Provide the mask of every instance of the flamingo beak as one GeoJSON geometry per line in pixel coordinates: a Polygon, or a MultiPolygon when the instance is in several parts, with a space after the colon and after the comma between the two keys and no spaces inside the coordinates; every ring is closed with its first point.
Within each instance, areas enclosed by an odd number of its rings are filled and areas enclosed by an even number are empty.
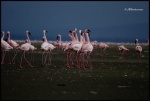
{"type": "Polygon", "coordinates": [[[81,34],[83,37],[83,32],[81,30],[81,34]]]}
{"type": "Polygon", "coordinates": [[[31,33],[29,32],[28,33],[31,37],[31,33]]]}
{"type": "Polygon", "coordinates": [[[60,36],[57,36],[57,41],[59,37],[60,36]]]}
{"type": "Polygon", "coordinates": [[[89,29],[86,31],[91,32],[89,29]]]}
{"type": "Polygon", "coordinates": [[[70,33],[72,33],[71,29],[69,32],[70,33]]]}

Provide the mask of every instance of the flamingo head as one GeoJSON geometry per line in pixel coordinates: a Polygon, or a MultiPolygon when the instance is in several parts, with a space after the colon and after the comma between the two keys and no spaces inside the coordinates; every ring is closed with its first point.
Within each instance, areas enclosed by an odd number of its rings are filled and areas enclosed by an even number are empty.
{"type": "Polygon", "coordinates": [[[56,36],[61,37],[61,35],[59,34],[56,36]]]}
{"type": "Polygon", "coordinates": [[[7,30],[7,34],[10,34],[9,30],[8,32],[7,30]]]}
{"type": "Polygon", "coordinates": [[[57,36],[57,41],[59,38],[59,36],[57,36]]]}
{"type": "Polygon", "coordinates": [[[44,34],[45,33],[49,32],[47,30],[43,30],[44,34]]]}
{"type": "Polygon", "coordinates": [[[1,31],[1,34],[4,34],[4,31],[1,31]]]}
{"type": "Polygon", "coordinates": [[[89,34],[87,35],[90,36],[90,32],[92,32],[88,29],[85,29],[85,32],[89,34]]]}
{"type": "Polygon", "coordinates": [[[11,32],[7,31],[7,37],[11,34],[9,33],[11,32]]]}
{"type": "Polygon", "coordinates": [[[88,29],[85,29],[85,32],[89,32],[87,33],[92,32],[88,29]]]}
{"type": "Polygon", "coordinates": [[[31,34],[27,29],[26,34],[27,34],[31,36],[31,34]]]}
{"type": "Polygon", "coordinates": [[[71,29],[68,33],[68,34],[72,33],[71,29]]]}
{"type": "Polygon", "coordinates": [[[82,30],[79,30],[79,33],[82,33],[82,30]]]}
{"type": "Polygon", "coordinates": [[[75,28],[75,32],[77,32],[77,28],[75,28]]]}

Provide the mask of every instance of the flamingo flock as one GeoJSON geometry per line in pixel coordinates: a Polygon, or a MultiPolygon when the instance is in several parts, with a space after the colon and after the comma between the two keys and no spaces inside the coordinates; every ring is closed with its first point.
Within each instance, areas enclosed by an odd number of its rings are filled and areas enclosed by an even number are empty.
{"type": "MultiPolygon", "coordinates": [[[[43,38],[42,36],[43,41],[41,45],[42,57],[42,61],[41,66],[51,66],[52,64],[52,60],[53,50],[56,49],[62,49],[66,54],[65,65],[67,68],[71,68],[75,67],[80,69],[81,68],[93,68],[90,55],[95,49],[100,48],[103,60],[106,56],[106,49],[110,47],[105,43],[98,43],[97,41],[91,42],[90,39],[91,30],[87,29],[84,30],[84,32],[81,30],[77,30],[77,28],[76,28],[73,30],[68,31],[68,36],[70,37],[70,41],[68,42],[64,42],[62,41],[62,37],[59,33],[56,37],[56,42],[54,42],[54,45],[48,42],[46,35],[48,32],[47,30],[43,30],[43,38]],[[78,36],[79,33],[79,38],[78,36]]],[[[32,66],[33,68],[34,58],[34,53],[36,50],[38,48],[31,44],[31,42],[29,36],[31,36],[31,34],[27,29],[26,34],[27,37],[26,42],[20,45],[15,41],[10,38],[10,33],[11,32],[7,31],[7,39],[5,42],[4,37],[5,34],[3,30],[1,33],[2,37],[1,38],[1,43],[2,57],[1,64],[4,64],[4,61],[6,54],[7,51],[9,55],[9,50],[13,50],[14,54],[12,58],[9,62],[9,64],[15,64],[15,59],[19,50],[20,52],[21,50],[22,54],[20,60],[20,68],[23,68],[23,58],[31,68],[32,66]],[[26,59],[26,55],[25,54],[26,52],[30,52],[30,61],[26,59]]],[[[135,39],[135,50],[138,54],[138,59],[140,63],[141,60],[141,56],[142,48],[138,43],[138,39],[135,39]]],[[[125,55],[127,51],[129,51],[130,50],[123,45],[118,46],[118,48],[122,55],[122,60],[125,60],[125,55]]],[[[96,58],[96,55],[93,57],[96,58]]],[[[149,44],[149,40],[147,43],[149,44]]]]}

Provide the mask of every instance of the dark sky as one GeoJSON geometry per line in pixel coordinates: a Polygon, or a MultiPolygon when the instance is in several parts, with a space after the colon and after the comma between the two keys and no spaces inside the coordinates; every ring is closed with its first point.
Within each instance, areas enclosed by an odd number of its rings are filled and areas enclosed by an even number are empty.
{"type": "Polygon", "coordinates": [[[75,28],[84,30],[88,27],[91,31],[91,35],[90,37],[91,41],[96,40],[100,42],[104,41],[107,42],[132,42],[135,38],[139,38],[139,42],[144,42],[148,38],[149,32],[149,1],[1,1],[1,30],[5,31],[5,32],[9,30],[11,33],[11,39],[25,40],[26,36],[25,31],[28,30],[32,33],[31,40],[41,40],[43,35],[43,31],[44,29],[48,30],[47,39],[52,41],[56,40],[57,34],[62,34],[62,41],[69,41],[68,31],[75,28]],[[138,9],[134,11],[133,9],[138,9]],[[130,8],[132,8],[131,12],[130,8]]]}

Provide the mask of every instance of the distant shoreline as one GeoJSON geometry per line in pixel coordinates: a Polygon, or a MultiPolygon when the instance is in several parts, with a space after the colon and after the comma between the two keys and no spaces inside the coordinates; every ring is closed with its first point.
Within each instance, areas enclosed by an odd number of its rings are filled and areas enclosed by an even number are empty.
{"type": "MultiPolygon", "coordinates": [[[[100,41],[102,42],[96,41],[99,43],[113,44],[119,44],[117,45],[121,44],[125,44],[129,45],[127,44],[134,45],[136,44],[134,42],[130,43],[132,42],[106,42],[100,41]]],[[[40,43],[44,42],[40,40],[31,40],[31,42],[36,43],[34,42],[40,43]]],[[[25,40],[14,40],[17,42],[25,42],[25,40]]],[[[147,45],[147,43],[137,43],[140,45],[147,45]]],[[[48,41],[49,43],[53,43],[57,41],[48,41]]],[[[61,41],[64,42],[71,42],[69,41],[61,41]]],[[[93,42],[95,41],[91,41],[91,43],[93,42]]]]}

